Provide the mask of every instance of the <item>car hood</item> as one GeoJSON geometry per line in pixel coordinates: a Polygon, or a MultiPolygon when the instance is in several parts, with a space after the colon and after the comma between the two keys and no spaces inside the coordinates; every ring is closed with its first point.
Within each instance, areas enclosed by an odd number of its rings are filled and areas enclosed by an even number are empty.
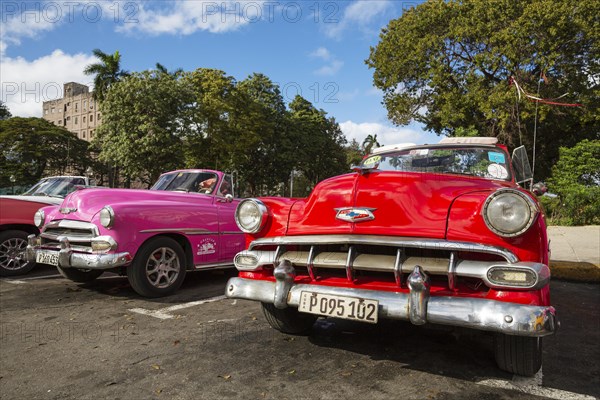
{"type": "Polygon", "coordinates": [[[0,199],[7,199],[23,201],[53,205],[57,205],[63,203],[63,198],[54,197],[46,196],[12,195],[1,195],[0,199]]]}
{"type": "Polygon", "coordinates": [[[144,207],[179,206],[185,204],[200,202],[212,202],[211,197],[201,194],[151,190],[119,189],[86,189],[74,192],[67,196],[60,207],[60,212],[68,216],[69,219],[77,219],[85,221],[91,221],[94,216],[105,206],[110,206],[117,211],[120,205],[135,205],[140,209],[144,207]]]}
{"type": "Polygon", "coordinates": [[[445,238],[448,214],[453,201],[463,194],[481,191],[490,191],[505,187],[515,187],[513,182],[491,180],[468,176],[417,173],[376,171],[364,174],[348,174],[329,179],[320,183],[306,200],[295,203],[290,213],[287,235],[326,234],[350,234],[394,235],[413,237],[445,238]],[[374,219],[357,222],[347,221],[336,218],[340,209],[369,209],[374,219]]]}

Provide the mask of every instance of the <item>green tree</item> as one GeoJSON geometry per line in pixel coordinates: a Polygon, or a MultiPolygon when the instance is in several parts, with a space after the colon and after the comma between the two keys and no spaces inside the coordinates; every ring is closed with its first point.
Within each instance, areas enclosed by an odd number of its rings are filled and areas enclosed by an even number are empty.
{"type": "Polygon", "coordinates": [[[443,135],[478,132],[482,135],[499,137],[501,141],[512,147],[524,144],[532,150],[534,125],[537,126],[536,172],[541,179],[549,174],[551,165],[556,161],[559,146],[571,146],[585,138],[597,138],[599,130],[600,80],[600,31],[597,20],[600,10],[600,3],[593,0],[562,0],[494,1],[475,0],[457,1],[429,0],[407,11],[399,18],[391,21],[381,34],[379,43],[371,51],[367,64],[374,69],[374,84],[384,92],[384,103],[393,122],[402,125],[414,120],[423,123],[427,129],[443,135]],[[519,99],[514,85],[510,85],[512,77],[526,90],[542,98],[557,98],[566,93],[558,102],[581,103],[583,107],[567,107],[533,102],[523,96],[519,99]]]}
{"type": "Polygon", "coordinates": [[[362,160],[364,154],[359,143],[356,139],[352,139],[352,140],[349,144],[345,146],[346,158],[346,162],[347,166],[352,166],[360,164],[362,160]]]}
{"type": "Polygon", "coordinates": [[[12,115],[4,102],[0,101],[0,120],[4,120],[10,118],[12,115]]]}
{"type": "Polygon", "coordinates": [[[36,182],[44,175],[60,175],[73,172],[82,175],[91,164],[88,148],[88,142],[78,139],[76,135],[41,118],[26,118],[14,117],[0,121],[0,187],[11,185],[10,176],[14,175],[18,185],[30,185],[36,182]]]}
{"type": "Polygon", "coordinates": [[[377,139],[377,134],[373,135],[369,134],[364,140],[362,144],[363,150],[364,150],[364,154],[370,154],[374,146],[375,147],[380,147],[380,144],[377,139]]]}
{"type": "Polygon", "coordinates": [[[335,119],[327,116],[325,111],[317,109],[307,100],[297,95],[289,105],[292,134],[292,142],[295,146],[292,150],[295,155],[295,169],[301,171],[312,185],[324,179],[347,171],[346,158],[344,147],[347,141],[335,119]]]}
{"type": "Polygon", "coordinates": [[[94,49],[93,52],[94,56],[99,60],[99,62],[87,65],[84,70],[84,74],[89,75],[94,75],[94,86],[93,97],[102,104],[110,87],[128,74],[127,72],[121,69],[121,56],[118,50],[111,54],[105,53],[98,49],[94,49]]]}
{"type": "Polygon", "coordinates": [[[254,194],[271,194],[280,193],[281,184],[287,181],[293,168],[293,162],[289,158],[293,144],[291,140],[286,107],[278,86],[271,81],[267,76],[255,73],[237,84],[237,92],[243,102],[242,115],[236,120],[241,124],[238,128],[239,134],[235,158],[240,177],[249,185],[248,190],[254,194]]]}
{"type": "Polygon", "coordinates": [[[239,113],[239,108],[244,107],[236,93],[235,79],[221,70],[201,68],[187,73],[182,78],[185,91],[189,96],[185,119],[190,122],[190,129],[186,137],[184,150],[186,166],[210,168],[225,170],[234,168],[233,150],[236,145],[238,134],[233,121],[239,113]]]}
{"type": "Polygon", "coordinates": [[[559,160],[552,170],[552,176],[549,180],[549,189],[560,197],[556,200],[542,198],[547,211],[555,222],[571,225],[600,224],[600,140],[584,140],[571,148],[561,147],[559,160]]]}
{"type": "Polygon", "coordinates": [[[152,184],[162,172],[182,167],[184,163],[184,153],[181,139],[189,133],[189,123],[184,119],[185,115],[184,111],[187,103],[186,93],[177,77],[155,71],[146,71],[139,73],[134,73],[113,85],[107,93],[102,107],[103,119],[93,143],[100,149],[99,160],[114,163],[126,177],[137,178],[147,185],[152,184]]]}

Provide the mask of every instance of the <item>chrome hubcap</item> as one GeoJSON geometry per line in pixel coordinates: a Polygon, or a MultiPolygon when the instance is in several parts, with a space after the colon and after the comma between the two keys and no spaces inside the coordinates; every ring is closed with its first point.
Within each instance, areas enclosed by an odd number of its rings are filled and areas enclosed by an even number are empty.
{"type": "Polygon", "coordinates": [[[5,241],[0,244],[0,266],[7,270],[18,270],[24,267],[28,262],[24,259],[24,254],[27,244],[26,240],[19,238],[13,238],[5,241]]]}
{"type": "Polygon", "coordinates": [[[180,269],[180,261],[176,253],[173,249],[166,247],[162,247],[155,250],[148,259],[146,265],[146,273],[149,281],[155,288],[166,288],[172,285],[179,275],[180,269]]]}

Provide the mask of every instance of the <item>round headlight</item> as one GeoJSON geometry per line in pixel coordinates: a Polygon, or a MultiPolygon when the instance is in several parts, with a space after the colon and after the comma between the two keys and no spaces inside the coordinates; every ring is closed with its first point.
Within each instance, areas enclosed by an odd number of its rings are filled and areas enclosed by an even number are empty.
{"type": "Polygon", "coordinates": [[[100,224],[105,227],[108,228],[112,227],[114,223],[114,213],[113,209],[109,206],[105,206],[100,212],[99,218],[100,220],[100,224]]]}
{"type": "Polygon", "coordinates": [[[42,210],[38,210],[34,215],[34,225],[41,229],[44,224],[45,220],[45,214],[42,210]]]}
{"type": "Polygon", "coordinates": [[[483,217],[488,228],[492,231],[500,236],[507,237],[514,237],[523,234],[533,223],[538,213],[538,209],[533,200],[523,193],[517,190],[511,189],[499,189],[487,198],[483,208],[483,217]]]}
{"type": "Polygon", "coordinates": [[[268,211],[266,207],[260,200],[254,199],[246,199],[239,203],[236,210],[235,219],[238,226],[244,233],[257,233],[263,228],[266,222],[268,214],[268,211]]]}

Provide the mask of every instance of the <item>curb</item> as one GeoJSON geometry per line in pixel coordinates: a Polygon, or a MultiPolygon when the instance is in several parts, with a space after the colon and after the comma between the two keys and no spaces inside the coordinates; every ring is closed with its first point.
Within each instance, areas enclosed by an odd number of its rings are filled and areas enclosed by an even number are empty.
{"type": "Polygon", "coordinates": [[[587,262],[559,261],[551,259],[550,264],[551,275],[552,279],[560,279],[581,282],[596,283],[600,283],[600,266],[587,262]]]}

